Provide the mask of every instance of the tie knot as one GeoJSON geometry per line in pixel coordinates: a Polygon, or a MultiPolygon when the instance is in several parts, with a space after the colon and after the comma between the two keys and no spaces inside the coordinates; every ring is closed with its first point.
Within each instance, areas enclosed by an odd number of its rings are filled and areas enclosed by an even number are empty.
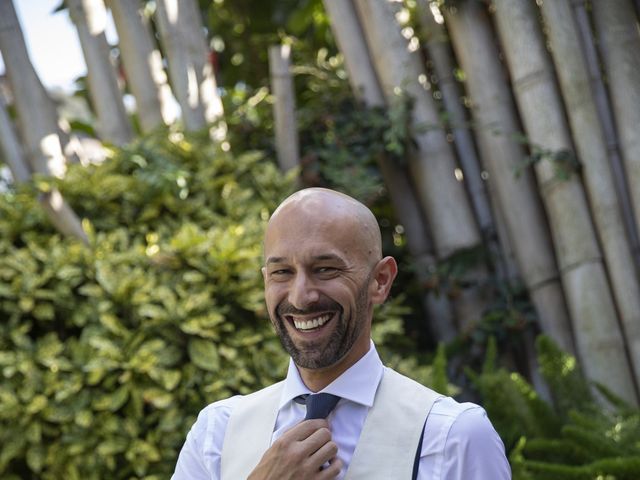
{"type": "Polygon", "coordinates": [[[339,401],[340,397],[327,393],[319,393],[317,394],[310,394],[305,399],[307,410],[305,420],[312,419],[323,419],[327,417],[339,401]]]}

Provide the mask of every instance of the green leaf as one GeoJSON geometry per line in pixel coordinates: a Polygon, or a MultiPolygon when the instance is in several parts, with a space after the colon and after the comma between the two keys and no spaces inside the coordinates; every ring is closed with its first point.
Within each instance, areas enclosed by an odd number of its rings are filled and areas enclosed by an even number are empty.
{"type": "Polygon", "coordinates": [[[76,414],[75,419],[75,423],[79,426],[85,428],[89,428],[93,422],[93,413],[89,410],[82,410],[76,414]]]}
{"type": "Polygon", "coordinates": [[[36,473],[40,473],[44,465],[45,455],[45,451],[43,447],[39,445],[33,445],[28,448],[26,454],[26,458],[27,464],[31,470],[36,473]]]}
{"type": "Polygon", "coordinates": [[[220,359],[216,345],[212,342],[195,338],[189,341],[188,348],[189,357],[196,366],[208,371],[217,371],[220,367],[220,359]]]}
{"type": "Polygon", "coordinates": [[[35,396],[28,405],[25,410],[27,414],[33,415],[43,410],[48,404],[48,398],[44,395],[40,394],[35,396]]]}
{"type": "Polygon", "coordinates": [[[114,412],[120,409],[125,403],[129,397],[129,388],[126,386],[121,386],[113,392],[96,396],[91,404],[95,410],[102,411],[106,410],[114,412]]]}
{"type": "Polygon", "coordinates": [[[173,395],[163,390],[156,388],[150,388],[144,390],[143,397],[144,401],[151,404],[155,407],[160,409],[164,409],[168,407],[172,404],[173,400],[173,395]]]}

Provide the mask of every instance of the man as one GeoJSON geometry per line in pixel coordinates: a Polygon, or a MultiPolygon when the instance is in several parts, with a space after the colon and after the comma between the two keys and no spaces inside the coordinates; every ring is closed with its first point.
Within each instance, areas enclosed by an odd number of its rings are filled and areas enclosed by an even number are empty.
{"type": "Polygon", "coordinates": [[[352,198],[330,190],[316,188],[299,191],[284,201],[272,215],[265,234],[263,271],[266,304],[273,325],[291,359],[286,380],[248,396],[237,396],[206,406],[189,433],[177,463],[173,480],[268,480],[364,479],[369,480],[505,480],[511,477],[502,442],[480,406],[468,403],[460,404],[383,367],[370,337],[374,305],[385,302],[398,269],[393,257],[382,257],[380,232],[377,221],[369,209],[352,198]],[[311,413],[319,403],[326,409],[320,414],[311,413]],[[308,395],[318,392],[331,395],[308,395]]]}

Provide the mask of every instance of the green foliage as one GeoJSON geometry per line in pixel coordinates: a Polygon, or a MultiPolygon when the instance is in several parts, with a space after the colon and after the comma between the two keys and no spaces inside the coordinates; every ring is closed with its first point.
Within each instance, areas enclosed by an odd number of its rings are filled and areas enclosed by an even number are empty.
{"type": "Polygon", "coordinates": [[[585,410],[589,408],[593,401],[589,388],[580,371],[576,358],[560,350],[556,344],[548,337],[540,336],[536,342],[536,347],[539,353],[539,359],[540,371],[554,393],[555,406],[560,416],[566,419],[572,409],[585,410]]]}
{"type": "Polygon", "coordinates": [[[574,359],[557,348],[549,338],[542,336],[536,341],[541,371],[554,396],[554,405],[544,402],[520,376],[495,367],[495,341],[490,342],[491,347],[482,374],[470,373],[483,398],[483,404],[509,450],[514,480],[628,480],[640,478],[640,410],[624,404],[618,400],[603,407],[595,398],[590,388],[581,376],[574,359]]]}
{"type": "Polygon", "coordinates": [[[579,160],[573,151],[566,149],[552,150],[533,143],[523,134],[514,135],[514,139],[529,149],[530,153],[528,157],[516,167],[515,172],[516,177],[520,176],[527,168],[539,162],[546,161],[553,165],[554,179],[557,183],[570,179],[572,175],[579,172],[581,167],[579,160]]]}
{"type": "MultiPolygon", "coordinates": [[[[254,152],[233,158],[199,140],[189,141],[175,134],[171,141],[161,137],[145,139],[124,150],[115,152],[104,164],[87,168],[73,166],[59,188],[82,217],[91,241],[89,247],[53,234],[36,203],[34,185],[0,196],[0,316],[4,324],[0,336],[0,476],[16,475],[20,478],[167,478],[195,414],[208,402],[235,394],[248,392],[281,376],[287,361],[267,321],[262,301],[260,272],[262,228],[269,213],[290,189],[291,179],[284,179],[273,165],[254,152]]],[[[38,180],[37,188],[48,188],[45,180],[38,180]]]]}
{"type": "MultiPolygon", "coordinates": [[[[271,210],[291,191],[293,179],[284,176],[259,153],[229,154],[212,147],[208,139],[174,134],[141,139],[123,150],[114,150],[104,164],[87,167],[71,166],[65,180],[55,182],[82,220],[89,239],[89,246],[58,236],[49,225],[36,200],[38,191],[50,189],[52,180],[41,179],[0,196],[0,342],[0,474],[1,478],[82,479],[169,478],[187,432],[199,410],[212,401],[232,395],[247,393],[283,377],[287,358],[273,333],[264,307],[260,269],[263,228],[271,210]]],[[[416,350],[404,333],[402,297],[383,305],[376,314],[374,336],[382,355],[399,369],[423,381],[430,380],[431,369],[400,354],[416,350]]]]}
{"type": "Polygon", "coordinates": [[[508,449],[523,435],[528,437],[553,436],[559,431],[559,425],[551,408],[540,398],[532,387],[518,373],[510,373],[503,369],[496,368],[497,349],[495,339],[491,338],[481,374],[476,374],[470,370],[466,371],[483,398],[483,404],[508,449]]]}
{"type": "Polygon", "coordinates": [[[268,57],[268,47],[279,43],[286,35],[294,35],[302,40],[314,50],[333,43],[328,17],[324,10],[322,0],[262,0],[258,2],[243,0],[225,0],[207,1],[201,0],[200,4],[205,24],[209,28],[214,61],[220,84],[225,90],[239,84],[249,84],[251,89],[265,86],[269,78],[268,57]]]}

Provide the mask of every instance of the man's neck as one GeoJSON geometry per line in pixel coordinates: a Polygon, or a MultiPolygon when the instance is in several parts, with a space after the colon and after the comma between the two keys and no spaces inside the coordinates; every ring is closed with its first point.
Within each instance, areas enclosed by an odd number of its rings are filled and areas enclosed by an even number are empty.
{"type": "Polygon", "coordinates": [[[349,352],[340,360],[334,364],[328,367],[317,369],[309,369],[296,365],[301,378],[305,385],[313,392],[317,392],[323,389],[339,377],[362,358],[370,350],[370,343],[366,343],[366,349],[364,346],[357,349],[353,349],[349,352]]]}

